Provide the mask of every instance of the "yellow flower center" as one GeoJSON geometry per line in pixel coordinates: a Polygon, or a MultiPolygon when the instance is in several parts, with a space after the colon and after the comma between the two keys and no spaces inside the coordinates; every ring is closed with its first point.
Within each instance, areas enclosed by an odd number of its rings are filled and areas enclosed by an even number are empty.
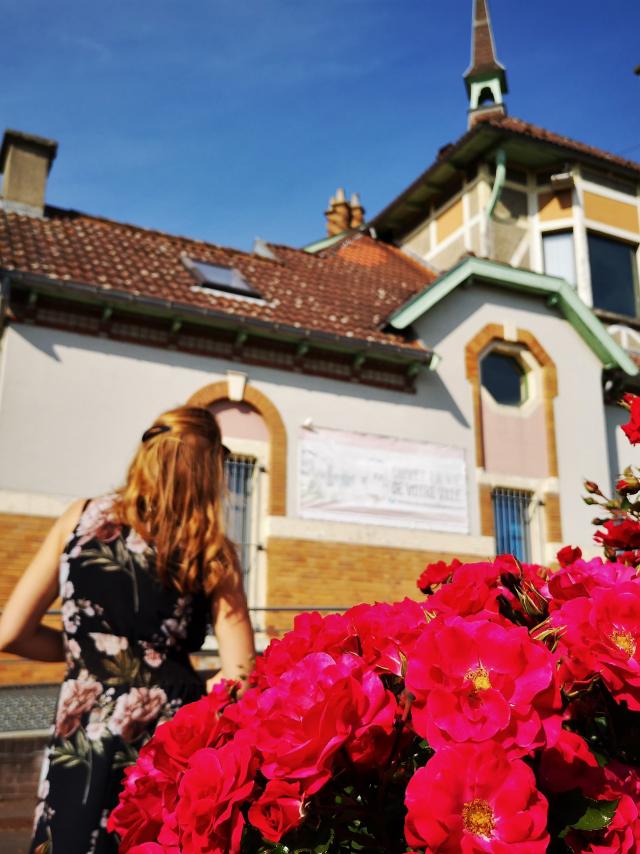
{"type": "Polygon", "coordinates": [[[475,691],[483,691],[491,688],[491,684],[488,671],[479,663],[477,667],[469,670],[466,675],[465,678],[473,683],[475,691]]]}
{"type": "Polygon", "coordinates": [[[465,830],[472,834],[489,839],[495,826],[495,821],[492,809],[487,801],[479,799],[475,799],[464,804],[462,812],[463,824],[465,830]]]}
{"type": "Polygon", "coordinates": [[[610,636],[611,641],[622,651],[627,654],[630,658],[636,653],[636,642],[632,634],[628,630],[615,628],[610,636]]]}

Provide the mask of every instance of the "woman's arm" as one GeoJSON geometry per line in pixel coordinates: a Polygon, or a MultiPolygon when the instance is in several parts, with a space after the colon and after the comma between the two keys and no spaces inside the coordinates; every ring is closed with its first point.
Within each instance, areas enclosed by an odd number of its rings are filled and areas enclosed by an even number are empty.
{"type": "Polygon", "coordinates": [[[220,672],[209,683],[214,683],[223,678],[240,681],[243,691],[246,687],[248,677],[252,671],[255,663],[255,652],[253,631],[250,620],[243,586],[241,569],[238,562],[228,574],[223,578],[214,592],[213,609],[213,626],[217,641],[222,666],[220,672]]]}
{"type": "Polygon", "coordinates": [[[75,527],[80,516],[84,502],[79,500],[71,505],[53,525],[35,556],[17,583],[0,617],[0,650],[39,661],[64,661],[64,653],[61,631],[40,624],[41,619],[58,595],[58,572],[59,560],[69,536],[75,527]]]}

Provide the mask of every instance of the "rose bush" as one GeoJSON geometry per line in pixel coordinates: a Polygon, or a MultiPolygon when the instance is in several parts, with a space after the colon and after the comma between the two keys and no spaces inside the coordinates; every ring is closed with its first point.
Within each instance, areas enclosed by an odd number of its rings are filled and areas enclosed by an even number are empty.
{"type": "MultiPolygon", "coordinates": [[[[292,631],[272,643],[258,661],[248,690],[240,697],[236,685],[225,683],[163,724],[126,774],[119,805],[109,817],[109,828],[120,835],[120,851],[137,854],[189,854],[382,852],[491,852],[525,854],[544,852],[635,852],[640,850],[640,509],[635,507],[640,477],[628,468],[618,485],[618,498],[606,498],[595,483],[587,482],[587,504],[600,506],[597,540],[604,545],[606,560],[584,560],[580,549],[568,545],[559,552],[557,570],[520,563],[509,555],[481,563],[441,562],[428,566],[418,580],[423,600],[357,606],[340,615],[301,614],[292,631]]],[[[624,430],[633,442],[640,442],[640,402],[626,395],[631,420],[624,430]]]]}

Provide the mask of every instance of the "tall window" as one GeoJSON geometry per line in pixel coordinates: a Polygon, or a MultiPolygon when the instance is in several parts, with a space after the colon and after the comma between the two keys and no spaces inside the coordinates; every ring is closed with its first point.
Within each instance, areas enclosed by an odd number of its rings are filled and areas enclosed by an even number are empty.
{"type": "Polygon", "coordinates": [[[566,279],[570,284],[575,285],[576,281],[575,254],[573,236],[572,231],[548,233],[542,235],[545,273],[566,279]]]}
{"type": "Polygon", "coordinates": [[[225,525],[228,536],[237,547],[242,566],[245,591],[249,593],[249,578],[254,560],[257,545],[256,538],[257,466],[255,457],[231,454],[225,462],[225,472],[227,487],[227,496],[225,518],[225,525]]]}
{"type": "Polygon", "coordinates": [[[590,233],[588,239],[593,303],[594,307],[615,313],[632,316],[637,315],[637,264],[635,254],[636,247],[624,242],[590,233]]]}
{"type": "Polygon", "coordinates": [[[531,549],[530,545],[530,521],[531,493],[519,490],[497,488],[492,491],[493,512],[497,554],[512,554],[519,560],[523,562],[529,562],[531,549]]]}

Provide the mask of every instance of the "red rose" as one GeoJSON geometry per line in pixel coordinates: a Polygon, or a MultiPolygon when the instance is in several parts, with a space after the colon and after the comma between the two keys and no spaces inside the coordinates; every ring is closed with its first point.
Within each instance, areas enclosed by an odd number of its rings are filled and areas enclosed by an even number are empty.
{"type": "Polygon", "coordinates": [[[142,843],[156,841],[163,822],[164,803],[167,787],[173,787],[173,800],[176,792],[171,780],[155,770],[150,752],[145,745],[142,749],[136,764],[125,769],[125,778],[118,805],[110,814],[107,825],[108,832],[116,832],[121,839],[119,852],[128,852],[132,847],[142,843]]]}
{"type": "Polygon", "coordinates": [[[154,842],[146,842],[129,849],[128,854],[181,854],[180,849],[174,846],[167,846],[154,842]]]}
{"type": "Polygon", "coordinates": [[[549,577],[547,594],[550,598],[550,610],[555,610],[562,606],[562,602],[581,597],[590,597],[594,590],[615,586],[624,581],[630,581],[636,578],[636,573],[632,568],[622,564],[611,562],[604,562],[599,557],[587,562],[580,560],[562,568],[549,577]]]}
{"type": "Polygon", "coordinates": [[[417,587],[424,593],[428,593],[434,585],[443,583],[450,579],[456,569],[463,564],[458,559],[454,559],[450,564],[443,561],[439,561],[434,563],[428,564],[423,572],[417,580],[417,587]]]}
{"type": "Polygon", "coordinates": [[[433,852],[450,852],[507,854],[516,851],[528,854],[544,854],[550,838],[547,832],[547,801],[536,788],[533,771],[521,760],[509,759],[499,744],[489,742],[481,745],[460,745],[438,751],[425,767],[418,769],[407,785],[405,801],[407,812],[405,823],[405,836],[407,844],[433,852]]]}
{"type": "Polygon", "coordinates": [[[293,630],[289,632],[281,639],[273,639],[265,651],[258,659],[255,671],[255,677],[259,687],[266,688],[277,684],[279,677],[293,667],[307,655],[316,652],[324,652],[337,656],[345,652],[358,652],[358,643],[355,632],[346,615],[336,614],[322,616],[317,612],[309,612],[296,616],[293,630]]]}
{"type": "Polygon", "coordinates": [[[180,708],[172,719],[156,729],[153,741],[154,751],[154,766],[168,775],[175,777],[186,768],[190,758],[199,749],[213,745],[219,746],[231,737],[235,727],[220,720],[219,713],[229,701],[228,686],[224,686],[199,700],[180,708]]]}
{"type": "Polygon", "coordinates": [[[599,765],[595,757],[582,737],[568,730],[562,730],[554,746],[543,751],[540,762],[539,775],[541,787],[545,792],[553,794],[579,789],[588,797],[595,799],[604,797],[605,779],[604,771],[599,765]]]}
{"type": "Polygon", "coordinates": [[[597,531],[594,536],[594,540],[607,549],[617,552],[622,552],[631,551],[640,548],[640,522],[627,517],[618,517],[607,521],[603,525],[605,531],[597,531]]]}
{"type": "Polygon", "coordinates": [[[350,680],[350,688],[353,696],[352,727],[352,734],[345,744],[346,751],[354,765],[363,768],[378,768],[387,761],[394,739],[394,726],[398,712],[398,706],[394,694],[385,688],[379,676],[372,672],[365,672],[360,678],[350,680]]]}
{"type": "Polygon", "coordinates": [[[544,720],[558,717],[554,711],[555,664],[552,654],[542,643],[532,640],[527,630],[509,623],[500,624],[483,619],[467,620],[455,617],[444,621],[434,620],[423,633],[408,664],[406,686],[415,699],[412,708],[412,718],[415,729],[434,749],[458,742],[495,740],[501,743],[511,756],[519,757],[546,743],[544,720]]]}
{"type": "Polygon", "coordinates": [[[582,597],[565,602],[560,609],[551,614],[554,625],[565,629],[559,640],[559,650],[563,657],[564,679],[569,682],[585,682],[598,674],[617,701],[625,700],[632,711],[640,711],[640,584],[636,581],[624,581],[614,586],[593,589],[590,598],[582,597]]]}
{"type": "Polygon", "coordinates": [[[630,419],[626,424],[622,425],[622,429],[626,435],[630,443],[633,445],[640,443],[640,396],[626,394],[625,401],[629,407],[630,419]]]}
{"type": "Polygon", "coordinates": [[[303,807],[302,788],[299,782],[291,783],[280,780],[268,782],[262,795],[251,806],[248,813],[249,822],[260,831],[265,839],[274,842],[279,842],[285,833],[301,824],[303,817],[303,807]]]}
{"type": "Polygon", "coordinates": [[[360,645],[361,655],[366,665],[380,671],[391,672],[398,676],[403,675],[403,667],[417,638],[428,622],[424,607],[416,601],[407,598],[397,604],[379,603],[372,605],[362,604],[349,609],[345,615],[352,625],[360,645]]]}
{"type": "Polygon", "coordinates": [[[185,854],[192,852],[206,852],[210,854],[237,854],[240,850],[240,843],[245,821],[240,808],[250,796],[254,786],[255,763],[252,749],[243,741],[225,744],[220,749],[204,748],[194,754],[179,786],[179,798],[176,811],[181,846],[185,854]]]}
{"type": "Polygon", "coordinates": [[[570,565],[582,558],[582,550],[578,547],[566,546],[557,552],[557,559],[561,567],[565,567],[570,565]]]}
{"type": "Polygon", "coordinates": [[[498,601],[502,591],[499,581],[500,568],[491,563],[464,564],[457,569],[451,582],[443,586],[429,597],[427,604],[429,610],[439,614],[476,615],[485,612],[498,613],[499,608],[498,601]]]}
{"type": "Polygon", "coordinates": [[[630,466],[629,468],[625,469],[623,477],[617,481],[615,488],[617,492],[623,495],[632,495],[637,494],[640,490],[640,480],[634,473],[630,466]]]}
{"type": "Polygon", "coordinates": [[[357,715],[352,674],[360,666],[356,656],[343,656],[337,661],[325,653],[312,653],[281,677],[278,687],[266,690],[259,699],[258,714],[260,722],[255,734],[255,743],[264,760],[260,771],[269,779],[293,779],[303,781],[308,795],[318,791],[330,777],[336,754],[353,733],[357,715]]]}

